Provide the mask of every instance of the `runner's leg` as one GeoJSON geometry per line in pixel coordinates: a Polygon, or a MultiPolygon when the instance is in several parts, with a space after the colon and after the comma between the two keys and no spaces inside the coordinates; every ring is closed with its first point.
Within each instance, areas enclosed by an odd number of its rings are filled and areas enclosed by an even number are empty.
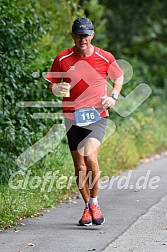
{"type": "MultiPolygon", "coordinates": [[[[87,169],[86,164],[85,166],[84,156],[79,154],[78,150],[74,151],[71,151],[71,154],[73,159],[75,170],[76,181],[80,192],[82,196],[85,203],[88,203],[90,198],[90,193],[88,185],[88,182],[86,181],[87,169]]],[[[84,150],[84,147],[83,148],[84,150]]]]}
{"type": "Polygon", "coordinates": [[[90,197],[92,198],[96,198],[98,195],[98,186],[100,177],[100,173],[98,161],[98,154],[100,147],[101,143],[97,139],[90,137],[92,138],[87,138],[85,141],[85,154],[84,158],[85,164],[87,168],[87,172],[90,172],[91,174],[91,178],[89,186],[90,192],[90,197]]]}
{"type": "Polygon", "coordinates": [[[75,174],[78,187],[85,202],[88,202],[90,197],[93,198],[97,197],[98,193],[98,185],[100,177],[100,173],[99,169],[98,160],[97,158],[100,147],[100,143],[97,139],[93,138],[87,138],[85,141],[85,146],[76,151],[71,151],[72,156],[73,158],[75,170],[75,174]],[[87,173],[89,175],[87,179],[86,181],[86,177],[87,173]]]}

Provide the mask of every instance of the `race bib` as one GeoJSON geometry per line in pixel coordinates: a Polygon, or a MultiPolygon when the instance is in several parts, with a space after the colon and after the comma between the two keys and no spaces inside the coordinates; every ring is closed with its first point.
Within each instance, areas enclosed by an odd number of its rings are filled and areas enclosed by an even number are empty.
{"type": "Polygon", "coordinates": [[[89,108],[85,108],[79,109],[74,112],[76,123],[76,125],[81,126],[86,126],[90,124],[94,123],[100,120],[101,118],[101,117],[98,111],[93,107],[87,107],[89,108]]]}

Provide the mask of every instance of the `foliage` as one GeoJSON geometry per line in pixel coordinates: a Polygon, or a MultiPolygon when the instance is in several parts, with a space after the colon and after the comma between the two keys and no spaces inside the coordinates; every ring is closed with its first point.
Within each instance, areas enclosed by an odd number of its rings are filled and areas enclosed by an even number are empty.
{"type": "Polygon", "coordinates": [[[37,95],[39,89],[36,85],[32,76],[33,69],[32,66],[32,62],[37,54],[35,46],[40,37],[45,31],[43,28],[44,19],[45,15],[39,17],[36,13],[35,4],[33,1],[1,0],[0,5],[0,10],[1,14],[0,21],[0,31],[1,35],[0,46],[0,79],[1,101],[1,108],[0,117],[1,123],[0,140],[1,144],[0,149],[0,169],[1,181],[7,180],[10,170],[15,168],[15,159],[20,152],[21,152],[33,142],[36,138],[33,128],[41,126],[41,124],[35,124],[32,119],[29,112],[20,109],[17,105],[17,103],[23,100],[31,100],[37,97],[40,97],[40,93],[37,95]]]}
{"type": "Polygon", "coordinates": [[[57,185],[60,184],[60,187],[63,187],[62,180],[62,176],[66,175],[68,178],[73,175],[72,162],[68,149],[67,145],[62,144],[62,145],[57,147],[53,152],[46,156],[43,160],[38,162],[32,167],[26,171],[18,171],[15,173],[13,173],[13,179],[9,180],[9,184],[7,185],[0,186],[0,227],[6,228],[7,227],[14,224],[17,220],[26,216],[31,216],[35,213],[40,209],[44,207],[53,207],[55,203],[60,202],[60,200],[65,200],[65,193],[68,194],[72,192],[76,188],[75,179],[71,183],[67,180],[67,186],[69,183],[69,189],[64,188],[58,189],[57,185]],[[54,172],[56,174],[54,177],[54,172]],[[66,160],[66,163],[63,161],[66,160]]]}
{"type": "Polygon", "coordinates": [[[150,99],[149,106],[144,104],[131,115],[123,119],[118,117],[114,122],[116,123],[117,129],[113,135],[112,135],[104,142],[100,151],[99,161],[101,167],[105,167],[102,174],[108,175],[113,174],[121,170],[132,168],[138,163],[140,159],[145,158],[158,152],[164,151],[167,147],[167,133],[166,129],[167,119],[165,114],[166,108],[166,104],[163,105],[159,99],[150,99]]]}
{"type": "Polygon", "coordinates": [[[166,96],[167,92],[166,69],[166,62],[165,62],[167,51],[166,41],[167,31],[167,18],[166,14],[167,2],[155,0],[141,1],[136,0],[132,1],[111,0],[99,0],[100,3],[105,6],[104,17],[107,21],[106,37],[108,38],[108,42],[107,49],[115,54],[117,58],[122,58],[133,63],[133,67],[139,74],[140,79],[144,79],[145,82],[153,87],[155,95],[161,93],[161,95],[166,96]],[[160,87],[166,92],[162,92],[156,89],[160,87]]]}

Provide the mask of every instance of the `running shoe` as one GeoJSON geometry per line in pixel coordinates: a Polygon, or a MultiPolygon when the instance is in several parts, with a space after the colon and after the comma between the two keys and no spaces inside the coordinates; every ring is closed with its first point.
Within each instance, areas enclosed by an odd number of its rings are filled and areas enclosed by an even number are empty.
{"type": "Polygon", "coordinates": [[[92,217],[92,223],[98,225],[100,225],[104,223],[105,222],[105,218],[103,216],[99,206],[97,203],[93,203],[89,205],[89,207],[92,217]]]}
{"type": "Polygon", "coordinates": [[[84,210],[82,217],[79,221],[79,224],[83,226],[87,226],[92,225],[92,217],[90,211],[88,207],[87,206],[84,210]]]}

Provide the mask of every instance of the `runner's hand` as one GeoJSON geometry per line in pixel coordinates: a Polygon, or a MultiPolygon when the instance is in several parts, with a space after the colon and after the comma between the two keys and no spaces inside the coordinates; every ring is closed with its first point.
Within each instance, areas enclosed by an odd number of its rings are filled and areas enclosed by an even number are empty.
{"type": "Polygon", "coordinates": [[[108,96],[106,97],[105,97],[102,103],[104,109],[110,109],[114,107],[116,102],[112,97],[108,96]]]}
{"type": "Polygon", "coordinates": [[[62,83],[52,83],[51,85],[51,89],[54,95],[58,96],[62,96],[68,93],[70,89],[71,85],[69,83],[65,82],[60,82],[62,83]]]}

